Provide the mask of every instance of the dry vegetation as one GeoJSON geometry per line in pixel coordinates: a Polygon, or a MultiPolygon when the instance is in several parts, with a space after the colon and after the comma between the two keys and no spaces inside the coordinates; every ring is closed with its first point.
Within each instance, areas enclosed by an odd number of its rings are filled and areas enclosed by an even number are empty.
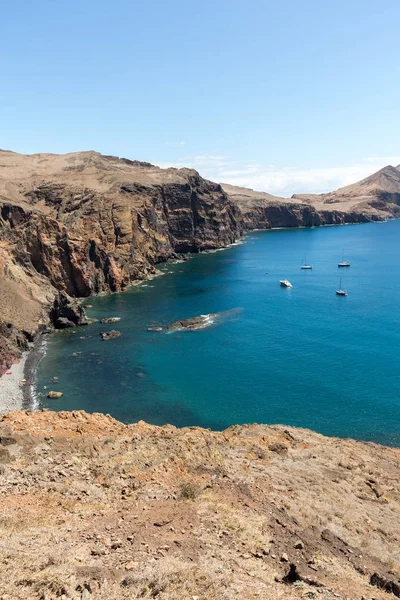
{"type": "Polygon", "coordinates": [[[330,439],[308,431],[282,427],[238,426],[219,433],[193,428],[155,427],[142,423],[126,426],[106,416],[42,411],[35,413],[10,413],[0,420],[0,596],[3,600],[91,600],[155,598],[162,600],[286,599],[309,598],[365,600],[399,597],[400,523],[399,450],[345,440],[330,439]]]}

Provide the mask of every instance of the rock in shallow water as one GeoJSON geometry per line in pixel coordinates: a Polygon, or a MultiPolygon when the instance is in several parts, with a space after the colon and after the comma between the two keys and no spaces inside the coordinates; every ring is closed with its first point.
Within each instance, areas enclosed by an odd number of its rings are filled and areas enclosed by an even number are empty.
{"type": "Polygon", "coordinates": [[[109,317],[101,319],[100,318],[100,323],[104,324],[115,323],[120,321],[122,319],[119,317],[109,317]]]}
{"type": "Polygon", "coordinates": [[[121,334],[121,332],[116,330],[110,330],[112,331],[100,333],[102,340],[107,340],[119,337],[121,334]]]}
{"type": "Polygon", "coordinates": [[[205,328],[213,324],[214,318],[218,315],[215,313],[211,313],[206,315],[202,315],[195,317],[178,321],[170,325],[166,329],[166,331],[187,330],[196,330],[205,328]]]}
{"type": "Polygon", "coordinates": [[[54,391],[52,390],[48,392],[47,397],[51,399],[57,399],[62,397],[63,395],[63,393],[58,391],[54,391]]]}

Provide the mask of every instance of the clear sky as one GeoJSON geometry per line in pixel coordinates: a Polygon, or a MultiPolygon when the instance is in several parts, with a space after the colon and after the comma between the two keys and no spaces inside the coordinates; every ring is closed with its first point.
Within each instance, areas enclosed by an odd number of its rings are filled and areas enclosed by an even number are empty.
{"type": "Polygon", "coordinates": [[[0,61],[0,148],[26,153],[90,150],[153,162],[162,165],[193,166],[210,178],[283,194],[308,191],[323,191],[357,180],[386,164],[400,164],[400,0],[351,0],[201,0],[113,0],[16,0],[2,3],[0,26],[2,53],[0,61]]]}

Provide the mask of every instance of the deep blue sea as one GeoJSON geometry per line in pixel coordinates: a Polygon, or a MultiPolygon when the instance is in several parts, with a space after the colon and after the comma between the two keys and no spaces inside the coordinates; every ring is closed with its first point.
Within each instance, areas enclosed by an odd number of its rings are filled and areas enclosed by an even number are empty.
{"type": "Polygon", "coordinates": [[[122,321],[111,326],[98,323],[71,331],[58,332],[48,337],[48,352],[39,365],[37,391],[42,394],[41,405],[54,409],[81,409],[108,413],[127,423],[142,419],[154,424],[197,425],[219,430],[236,423],[280,423],[314,429],[325,434],[374,441],[400,447],[400,220],[382,223],[306,229],[276,230],[249,234],[242,244],[220,252],[196,255],[185,263],[161,266],[163,275],[120,294],[88,299],[90,317],[120,316],[122,321]],[[166,325],[179,319],[227,310],[218,323],[204,330],[168,333],[148,332],[148,326],[166,325]],[[99,333],[113,328],[120,330],[123,334],[115,340],[101,341],[99,333]],[[61,400],[49,400],[44,396],[50,388],[65,392],[61,400]],[[348,297],[340,297],[335,294],[341,275],[348,297]],[[341,269],[336,265],[342,257],[342,248],[352,267],[341,269]],[[299,269],[305,253],[314,270],[306,271],[299,269]],[[281,278],[290,279],[293,289],[284,289],[278,284],[281,278]],[[60,378],[58,384],[49,383],[54,375],[60,378]]]}

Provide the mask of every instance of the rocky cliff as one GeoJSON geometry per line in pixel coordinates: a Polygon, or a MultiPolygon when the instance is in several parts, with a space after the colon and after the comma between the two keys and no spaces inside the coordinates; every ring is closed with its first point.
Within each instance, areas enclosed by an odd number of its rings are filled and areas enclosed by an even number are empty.
{"type": "Polygon", "coordinates": [[[332,192],[324,194],[295,194],[292,199],[298,201],[307,202],[315,206],[317,210],[329,212],[336,211],[342,211],[353,216],[362,215],[368,220],[383,220],[389,218],[398,218],[400,214],[400,169],[389,165],[368,177],[360,181],[332,192]]]}
{"type": "MultiPolygon", "coordinates": [[[[218,184],[205,180],[193,169],[160,169],[149,164],[88,152],[60,156],[44,154],[25,156],[3,151],[0,155],[0,282],[2,291],[0,302],[0,370],[4,370],[10,363],[18,345],[23,347],[26,340],[31,338],[38,325],[48,323],[50,312],[55,323],[64,316],[56,307],[65,306],[65,297],[83,297],[98,293],[122,290],[133,282],[155,272],[154,265],[182,253],[194,252],[226,246],[241,236],[241,214],[218,184]],[[5,327],[7,335],[1,335],[5,327]]],[[[75,322],[82,320],[78,313],[75,322]]]]}
{"type": "Polygon", "coordinates": [[[350,223],[359,223],[373,221],[379,221],[400,216],[400,172],[399,168],[388,166],[367,178],[359,182],[326,194],[296,194],[289,198],[282,198],[265,193],[226,184],[221,184],[224,190],[241,211],[243,216],[243,225],[245,229],[261,229],[279,227],[304,227],[350,223]]]}
{"type": "Polygon", "coordinates": [[[400,491],[400,451],[371,444],[328,438],[309,431],[279,426],[234,426],[221,433],[195,428],[156,427],[145,424],[124,425],[102,414],[35,412],[9,414],[0,419],[0,597],[6,600],[115,600],[119,599],[200,600],[288,600],[320,598],[324,600],[388,600],[400,597],[400,491]]]}
{"type": "Polygon", "coordinates": [[[184,253],[220,248],[233,242],[246,230],[257,228],[312,226],[379,220],[400,214],[400,171],[391,166],[359,183],[325,195],[296,196],[286,199],[229,185],[220,185],[204,179],[192,169],[161,169],[147,163],[87,152],[62,155],[40,154],[27,156],[0,150],[0,375],[33,337],[38,328],[47,326],[50,321],[58,327],[69,321],[80,325],[86,319],[72,299],[104,292],[118,291],[155,272],[155,265],[184,253]]]}

